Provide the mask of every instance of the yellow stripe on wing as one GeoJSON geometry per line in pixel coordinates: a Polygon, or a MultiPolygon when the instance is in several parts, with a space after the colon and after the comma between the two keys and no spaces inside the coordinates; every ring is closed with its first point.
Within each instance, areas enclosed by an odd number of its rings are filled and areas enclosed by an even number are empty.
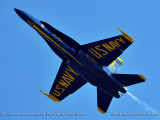
{"type": "Polygon", "coordinates": [[[142,75],[138,75],[142,80],[146,81],[146,78],[142,75]]]}
{"type": "Polygon", "coordinates": [[[101,109],[98,107],[97,106],[98,111],[102,113],[103,114],[105,114],[105,112],[101,109]]]}

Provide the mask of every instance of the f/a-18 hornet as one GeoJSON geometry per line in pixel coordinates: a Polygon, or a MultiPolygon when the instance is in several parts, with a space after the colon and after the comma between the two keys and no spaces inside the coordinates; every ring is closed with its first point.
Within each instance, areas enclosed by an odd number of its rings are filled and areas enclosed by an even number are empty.
{"type": "Polygon", "coordinates": [[[87,44],[81,45],[74,40],[70,37],[59,31],[44,21],[40,21],[23,11],[15,8],[16,13],[27,23],[35,30],[37,31],[40,36],[44,39],[49,46],[63,61],[58,72],[49,94],[42,91],[41,92],[51,99],[56,102],[60,102],[69,95],[76,91],[88,82],[97,88],[97,108],[100,112],[104,114],[107,110],[111,102],[113,97],[119,98],[123,95],[120,93],[126,93],[127,91],[126,85],[127,86],[143,82],[147,79],[143,76],[138,74],[119,74],[117,73],[119,69],[123,62],[119,57],[127,47],[129,47],[134,41],[134,39],[125,33],[125,32],[118,28],[122,34],[114,37],[105,39],[87,44]]]}

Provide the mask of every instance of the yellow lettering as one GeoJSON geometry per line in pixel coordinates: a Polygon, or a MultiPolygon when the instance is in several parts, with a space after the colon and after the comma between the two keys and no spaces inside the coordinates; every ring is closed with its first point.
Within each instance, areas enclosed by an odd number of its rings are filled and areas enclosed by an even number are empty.
{"type": "Polygon", "coordinates": [[[122,38],[118,39],[115,39],[123,43],[125,43],[125,40],[124,42],[122,38]]]}
{"type": "Polygon", "coordinates": [[[65,73],[63,75],[71,79],[74,80],[75,78],[71,74],[69,74],[70,73],[65,70],[65,73]],[[66,74],[65,74],[66,73],[66,74]]]}
{"type": "Polygon", "coordinates": [[[62,76],[62,78],[69,86],[70,84],[70,82],[74,81],[74,77],[73,79],[67,78],[69,77],[62,76]]]}
{"type": "Polygon", "coordinates": [[[109,65],[113,66],[116,62],[114,61],[109,65]]]}
{"type": "Polygon", "coordinates": [[[70,66],[67,67],[70,69],[65,69],[73,73],[78,76],[78,75],[73,69],[72,70],[70,66]]]}
{"type": "Polygon", "coordinates": [[[104,52],[103,56],[104,55],[108,54],[108,52],[102,49],[99,48],[102,46],[99,45],[94,48],[100,51],[104,52]]]}
{"type": "Polygon", "coordinates": [[[114,50],[114,48],[113,48],[109,45],[106,43],[102,44],[102,46],[106,48],[106,49],[110,51],[114,50]]]}
{"type": "Polygon", "coordinates": [[[114,41],[118,48],[119,46],[120,48],[120,44],[116,41],[120,39],[115,39],[114,41]]]}
{"type": "Polygon", "coordinates": [[[117,46],[118,47],[121,45],[117,44],[118,42],[111,41],[108,42],[115,50],[117,46]]]}
{"type": "Polygon", "coordinates": [[[69,86],[68,84],[60,79],[60,82],[58,82],[59,84],[66,88],[69,86]]]}
{"type": "Polygon", "coordinates": [[[92,47],[90,51],[89,49],[87,50],[95,56],[95,57],[100,58],[103,56],[101,55],[96,51],[95,51],[92,47]],[[91,52],[91,50],[92,50],[92,51],[91,52]],[[93,51],[95,52],[92,52],[93,51]],[[96,54],[95,55],[95,53],[96,53],[96,54]]]}
{"type": "Polygon", "coordinates": [[[53,90],[55,91],[51,93],[55,95],[57,96],[60,96],[62,94],[56,90],[53,90]]]}
{"type": "Polygon", "coordinates": [[[61,87],[60,88],[58,83],[55,88],[55,89],[60,90],[61,90],[61,93],[63,93],[65,89],[61,87]]]}

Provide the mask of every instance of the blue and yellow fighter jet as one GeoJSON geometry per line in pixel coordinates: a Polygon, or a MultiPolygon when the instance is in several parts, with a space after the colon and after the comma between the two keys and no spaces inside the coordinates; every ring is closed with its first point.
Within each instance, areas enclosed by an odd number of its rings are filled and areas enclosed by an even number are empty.
{"type": "Polygon", "coordinates": [[[63,61],[61,65],[52,87],[49,94],[42,91],[41,92],[51,99],[56,102],[60,102],[69,95],[76,91],[88,82],[93,85],[97,87],[97,108],[100,112],[104,114],[107,110],[111,102],[113,97],[119,98],[123,95],[120,93],[126,93],[127,91],[126,85],[127,86],[139,83],[143,82],[147,79],[144,76],[136,74],[119,74],[117,73],[119,69],[123,62],[119,57],[127,47],[129,47],[134,41],[134,39],[118,28],[122,34],[114,37],[105,39],[95,42],[83,45],[81,45],[71,38],[63,33],[57,30],[47,23],[43,21],[39,21],[30,15],[25,12],[18,9],[14,9],[19,16],[34,29],[38,32],[38,33],[46,42],[50,47],[63,61]]]}

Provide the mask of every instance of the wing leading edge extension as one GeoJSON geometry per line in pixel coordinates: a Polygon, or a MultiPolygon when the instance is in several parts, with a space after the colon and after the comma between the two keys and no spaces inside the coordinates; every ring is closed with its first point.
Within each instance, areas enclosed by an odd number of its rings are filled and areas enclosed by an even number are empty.
{"type": "Polygon", "coordinates": [[[69,95],[73,93],[88,82],[84,80],[84,79],[80,77],[80,75],[75,72],[70,66],[66,65],[66,62],[63,61],[57,75],[55,80],[53,84],[49,94],[45,93],[42,90],[41,92],[53,100],[53,101],[58,102],[62,101],[65,98],[69,95]]]}
{"type": "Polygon", "coordinates": [[[122,33],[122,35],[117,36],[110,38],[87,44],[81,46],[82,49],[97,62],[104,66],[107,66],[119,56],[122,54],[125,49],[131,45],[134,41],[135,40],[120,29],[118,28],[122,33]]]}

